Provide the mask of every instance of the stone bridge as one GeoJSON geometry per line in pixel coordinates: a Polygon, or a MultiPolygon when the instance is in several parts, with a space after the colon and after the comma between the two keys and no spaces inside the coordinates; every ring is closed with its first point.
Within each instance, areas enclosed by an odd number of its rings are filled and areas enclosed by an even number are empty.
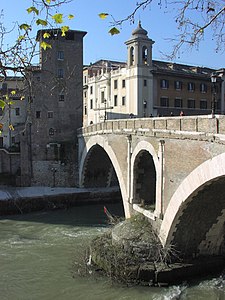
{"type": "Polygon", "coordinates": [[[151,222],[164,246],[172,244],[186,256],[211,255],[225,254],[225,116],[220,115],[212,116],[168,117],[119,120],[111,120],[79,129],[78,133],[79,143],[79,178],[81,187],[106,187],[119,185],[121,192],[125,214],[128,219],[136,211],[146,216],[151,222]]]}

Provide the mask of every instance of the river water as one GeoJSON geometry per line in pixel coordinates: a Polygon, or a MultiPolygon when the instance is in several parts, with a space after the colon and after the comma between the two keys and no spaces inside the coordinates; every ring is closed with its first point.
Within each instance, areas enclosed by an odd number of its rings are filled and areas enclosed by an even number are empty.
{"type": "MultiPolygon", "coordinates": [[[[79,300],[109,300],[113,299],[120,300],[145,300],[149,299],[162,300],[166,299],[217,300],[225,300],[225,280],[220,276],[202,281],[191,285],[184,284],[167,288],[145,287],[127,287],[113,282],[108,278],[93,273],[86,276],[83,272],[84,261],[86,250],[86,246],[94,236],[107,230],[107,221],[101,205],[76,207],[69,210],[61,210],[50,212],[41,212],[15,216],[0,217],[0,300],[69,300],[74,299],[79,300]]],[[[118,214],[121,208],[116,205],[108,205],[107,208],[113,213],[118,214]]]]}

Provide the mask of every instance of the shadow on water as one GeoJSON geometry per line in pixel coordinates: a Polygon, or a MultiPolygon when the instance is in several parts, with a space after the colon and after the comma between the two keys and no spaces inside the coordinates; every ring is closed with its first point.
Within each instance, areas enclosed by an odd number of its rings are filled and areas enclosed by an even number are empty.
{"type": "Polygon", "coordinates": [[[60,209],[48,211],[41,211],[28,213],[26,214],[0,216],[0,223],[4,220],[11,220],[33,222],[51,224],[61,224],[71,226],[107,226],[109,225],[107,216],[104,212],[104,207],[105,205],[111,214],[121,218],[122,220],[124,217],[124,210],[123,205],[120,201],[116,203],[98,204],[93,204],[83,205],[72,207],[68,209],[60,209]]]}

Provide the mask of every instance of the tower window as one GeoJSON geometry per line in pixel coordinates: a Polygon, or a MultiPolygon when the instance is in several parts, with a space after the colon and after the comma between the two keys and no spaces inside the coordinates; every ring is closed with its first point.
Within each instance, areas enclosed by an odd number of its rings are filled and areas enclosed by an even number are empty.
{"type": "Polygon", "coordinates": [[[53,111],[48,111],[47,116],[49,118],[53,118],[53,111]]]}
{"type": "Polygon", "coordinates": [[[147,81],[148,80],[144,79],[144,87],[148,86],[147,85],[147,81]]]}
{"type": "Polygon", "coordinates": [[[20,114],[20,108],[15,108],[15,112],[16,116],[19,116],[20,114]]]}
{"type": "Polygon", "coordinates": [[[49,130],[49,135],[52,136],[54,135],[54,130],[55,129],[51,128],[49,130]]]}
{"type": "Polygon", "coordinates": [[[36,111],[36,117],[37,119],[41,118],[41,111],[36,111]]]}
{"type": "Polygon", "coordinates": [[[134,65],[134,47],[131,47],[130,50],[130,64],[131,66],[134,65]]]}
{"type": "Polygon", "coordinates": [[[122,106],[125,106],[126,102],[126,97],[124,95],[122,98],[122,106]]]}
{"type": "Polygon", "coordinates": [[[142,63],[147,65],[148,61],[147,62],[148,54],[148,50],[146,46],[145,45],[142,49],[142,63]]]}
{"type": "Polygon", "coordinates": [[[114,80],[114,89],[117,89],[118,87],[118,81],[116,80],[114,80]]]}
{"type": "Polygon", "coordinates": [[[124,78],[122,81],[122,88],[125,88],[126,84],[126,82],[124,78]]]}
{"type": "Polygon", "coordinates": [[[63,78],[64,76],[64,70],[60,68],[59,70],[58,68],[58,78],[63,78]]]}
{"type": "Polygon", "coordinates": [[[58,52],[57,56],[58,60],[64,60],[64,51],[58,51],[58,52]]]}
{"type": "Polygon", "coordinates": [[[65,98],[64,94],[60,94],[59,97],[59,101],[64,101],[65,99],[65,98]]]}

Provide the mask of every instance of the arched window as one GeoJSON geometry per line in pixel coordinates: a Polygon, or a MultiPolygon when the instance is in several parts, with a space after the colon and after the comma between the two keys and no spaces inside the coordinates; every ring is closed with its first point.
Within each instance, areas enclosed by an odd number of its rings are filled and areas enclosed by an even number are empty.
{"type": "Polygon", "coordinates": [[[49,131],[49,135],[52,136],[54,135],[54,128],[50,128],[49,131]]]}
{"type": "Polygon", "coordinates": [[[147,65],[148,61],[148,50],[146,46],[145,45],[142,49],[142,63],[147,65]]]}
{"type": "Polygon", "coordinates": [[[134,65],[134,47],[131,47],[130,50],[130,65],[134,65]]]}

